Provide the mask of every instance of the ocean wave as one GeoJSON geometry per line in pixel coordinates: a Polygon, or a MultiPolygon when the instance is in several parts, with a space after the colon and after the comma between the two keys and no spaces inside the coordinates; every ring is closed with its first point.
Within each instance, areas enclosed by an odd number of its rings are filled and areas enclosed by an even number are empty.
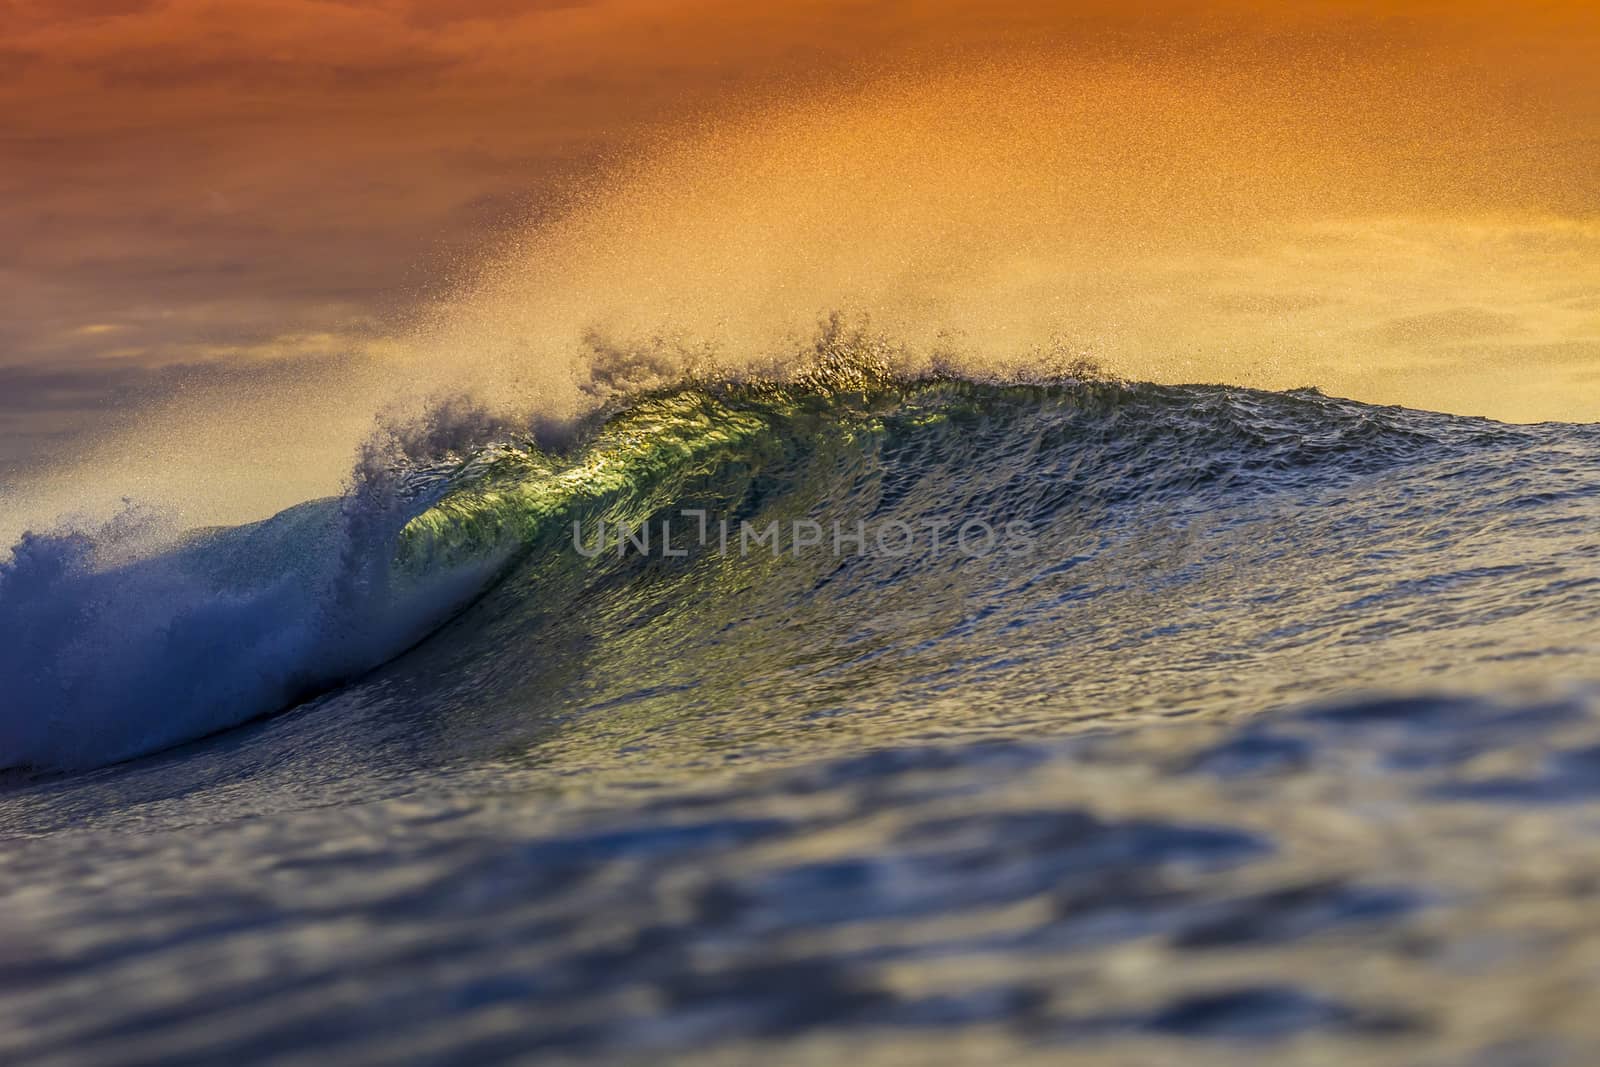
{"type": "MultiPolygon", "coordinates": [[[[625,396],[553,447],[525,427],[509,427],[464,401],[441,408],[421,424],[387,427],[364,452],[350,491],[244,527],[157,536],[148,522],[24,537],[0,571],[0,675],[7,693],[0,717],[0,767],[85,768],[155,751],[283,709],[394,658],[512,574],[517,597],[538,600],[599,588],[607,596],[656,572],[720,566],[748,581],[757,563],[608,551],[589,559],[572,540],[575,526],[644,529],[688,511],[735,523],[944,523],[1025,524],[1036,549],[1028,557],[981,561],[987,584],[1026,591],[1039,574],[1086,560],[1144,576],[1175,573],[1195,561],[1159,558],[1176,538],[1246,520],[1254,501],[1307,498],[1401,466],[1424,467],[1433,508],[1470,507],[1487,465],[1501,469],[1525,450],[1595,449],[1588,427],[1521,427],[1337,400],[1312,391],[1268,393],[1218,386],[1168,387],[1092,379],[1082,366],[1067,375],[1017,384],[926,375],[905,379],[869,359],[839,357],[784,380],[702,381],[625,396]]],[[[762,580],[804,586],[826,572],[845,585],[914,581],[961,564],[926,550],[909,559],[825,560],[762,580]]],[[[1361,550],[1379,552],[1407,519],[1405,493],[1362,501],[1339,521],[1361,550]]],[[[1129,640],[1160,619],[1129,620],[1129,640]]]]}

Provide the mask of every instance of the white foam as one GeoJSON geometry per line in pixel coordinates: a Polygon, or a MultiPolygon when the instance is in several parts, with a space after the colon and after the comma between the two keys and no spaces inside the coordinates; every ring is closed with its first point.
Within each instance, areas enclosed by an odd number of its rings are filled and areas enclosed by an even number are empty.
{"type": "Polygon", "coordinates": [[[505,560],[503,551],[417,578],[397,577],[391,567],[395,537],[405,521],[428,503],[428,496],[407,499],[382,479],[365,478],[344,497],[316,500],[247,526],[177,535],[159,518],[132,508],[110,524],[25,535],[0,568],[0,767],[79,769],[119,761],[239,725],[373,667],[415,643],[482,589],[505,560]]]}

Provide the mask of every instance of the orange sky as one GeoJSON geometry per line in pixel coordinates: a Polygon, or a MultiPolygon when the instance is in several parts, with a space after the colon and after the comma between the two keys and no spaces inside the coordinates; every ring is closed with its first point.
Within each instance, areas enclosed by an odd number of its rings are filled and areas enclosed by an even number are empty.
{"type": "Polygon", "coordinates": [[[1593,221],[1600,207],[1600,4],[1459,2],[1181,3],[880,2],[852,0],[765,4],[736,0],[468,0],[459,4],[413,0],[3,0],[0,4],[0,293],[0,478],[37,462],[88,419],[120,418],[138,397],[166,393],[222,364],[229,374],[281,374],[260,361],[336,359],[357,339],[391,334],[417,300],[461,275],[520,220],[558,212],[569,196],[591,195],[646,142],[657,145],[817,91],[862,86],[902,69],[961,70],[996,55],[1029,55],[1059,71],[1114,61],[1186,93],[1191,70],[1229,70],[1238,77],[1203,82],[1207,96],[1183,116],[1188,125],[1269,105],[1277,114],[1260,138],[1218,141],[1252,157],[1224,168],[1217,182],[1247,182],[1252,169],[1291,191],[1312,186],[1301,164],[1325,168],[1316,199],[1328,211],[1504,212],[1593,221]],[[1273,82],[1271,105],[1252,86],[1273,82]]]}

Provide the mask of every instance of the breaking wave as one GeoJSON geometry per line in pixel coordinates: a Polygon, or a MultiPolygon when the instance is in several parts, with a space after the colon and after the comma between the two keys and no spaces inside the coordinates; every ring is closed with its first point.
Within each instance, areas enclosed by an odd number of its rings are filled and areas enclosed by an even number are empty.
{"type": "MultiPolygon", "coordinates": [[[[1444,639],[1556,610],[1585,584],[1579,576],[1550,577],[1570,527],[1535,515],[1582,503],[1594,492],[1593,466],[1559,465],[1536,489],[1515,471],[1531,452],[1593,457],[1597,436],[1588,426],[1517,426],[1337,400],[1317,393],[1133,384],[1097,378],[1083,365],[1021,383],[893,373],[886,362],[859,348],[829,350],[809,369],[786,378],[661,385],[650,365],[621,366],[596,388],[602,411],[563,433],[503,425],[466,401],[444,405],[419,424],[389,425],[366,446],[348,491],[243,527],[163,534],[159,518],[131,511],[104,529],[25,536],[0,571],[0,671],[7,693],[0,721],[0,766],[51,769],[85,768],[148,753],[279,711],[395,658],[498,585],[501,595],[474,616],[480,629],[574,596],[606,596],[619,614],[648,601],[656,612],[689,611],[703,580],[778,585],[760,600],[777,604],[827,586],[840,600],[915,600],[914,590],[956,581],[1010,619],[1011,640],[1060,646],[1064,604],[1098,597],[1099,629],[1116,626],[1110,647],[1167,641],[1202,665],[1265,657],[1274,642],[1338,644],[1358,632],[1441,631],[1444,639]],[[878,541],[841,555],[835,535],[756,554],[708,550],[706,539],[666,557],[617,542],[616,532],[659,530],[685,514],[746,529],[953,531],[960,527],[1024,531],[1029,552],[959,553],[907,539],[897,551],[878,541]],[[1448,567],[1419,563],[1443,514],[1458,532],[1497,495],[1511,494],[1492,515],[1502,535],[1473,549],[1467,536],[1448,567]],[[1314,573],[1282,574],[1270,549],[1287,562],[1374,575],[1371,599],[1316,604],[1314,573]],[[1249,590],[1283,583],[1304,599],[1294,632],[1251,630],[1266,608],[1249,590]],[[1312,561],[1299,559],[1278,523],[1326,522],[1312,561]],[[1215,548],[1241,525],[1268,532],[1255,540],[1223,559],[1215,548]],[[1450,588],[1451,593],[1408,606],[1407,587],[1450,588]],[[1199,633],[1175,621],[1216,600],[1199,633]],[[1057,577],[1076,570],[1107,580],[1099,591],[1057,577]],[[1362,480],[1398,470],[1407,478],[1360,493],[1362,480]],[[585,548],[581,531],[610,527],[611,544],[585,548]],[[1337,515],[1302,509],[1340,493],[1337,515]]],[[[761,631],[776,657],[785,655],[777,617],[739,619],[761,631]]],[[[1126,712],[1129,698],[1102,677],[1081,683],[1126,712]]],[[[957,663],[978,652],[976,631],[942,653],[957,663]]]]}

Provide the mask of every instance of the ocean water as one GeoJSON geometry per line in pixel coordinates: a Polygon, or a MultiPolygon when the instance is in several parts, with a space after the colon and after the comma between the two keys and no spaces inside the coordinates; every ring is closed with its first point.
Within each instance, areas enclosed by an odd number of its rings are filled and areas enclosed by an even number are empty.
{"type": "Polygon", "coordinates": [[[834,371],[779,384],[705,385],[638,396],[558,446],[515,433],[401,449],[344,498],[311,502],[260,523],[148,543],[134,513],[113,530],[25,538],[0,570],[0,1060],[10,1063],[936,1062],[1585,1064],[1600,1041],[1600,564],[1600,426],[1515,426],[1297,393],[1065,380],[1021,385],[834,371]]]}

